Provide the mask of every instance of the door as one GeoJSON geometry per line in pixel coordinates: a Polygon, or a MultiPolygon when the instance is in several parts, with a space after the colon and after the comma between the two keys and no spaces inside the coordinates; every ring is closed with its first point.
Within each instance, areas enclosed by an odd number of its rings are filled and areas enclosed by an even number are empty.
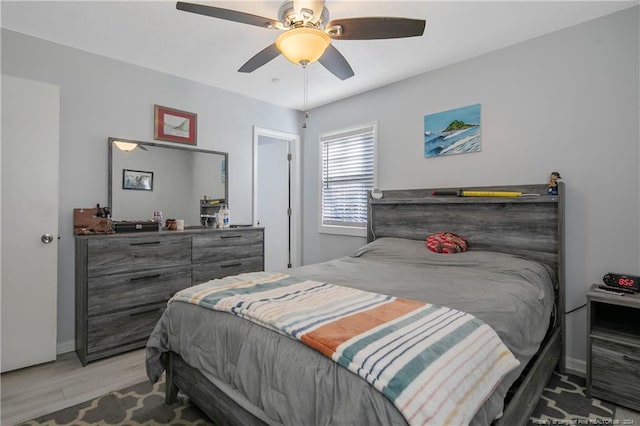
{"type": "Polygon", "coordinates": [[[59,135],[59,88],[53,85],[2,75],[1,188],[1,245],[0,250],[1,346],[1,368],[3,372],[56,359],[57,321],[57,271],[59,135]]]}
{"type": "Polygon", "coordinates": [[[289,250],[290,232],[288,211],[290,207],[289,174],[289,141],[265,137],[260,137],[258,141],[258,208],[257,225],[265,227],[265,271],[278,271],[289,268],[289,250]]]}
{"type": "Polygon", "coordinates": [[[263,129],[256,129],[254,141],[254,225],[265,227],[265,271],[280,271],[293,266],[297,266],[299,213],[300,214],[298,189],[299,175],[297,167],[297,136],[263,129]]]}

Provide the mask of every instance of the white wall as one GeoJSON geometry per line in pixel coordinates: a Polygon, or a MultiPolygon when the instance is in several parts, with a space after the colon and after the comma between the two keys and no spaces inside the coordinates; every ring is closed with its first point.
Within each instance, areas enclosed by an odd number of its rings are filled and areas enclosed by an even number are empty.
{"type": "Polygon", "coordinates": [[[60,201],[58,291],[58,351],[74,350],[74,271],[73,208],[107,205],[107,140],[110,136],[153,142],[154,103],[198,114],[198,148],[229,152],[229,201],[235,223],[252,223],[252,169],[253,125],[293,132],[299,129],[300,116],[298,112],[190,81],[52,43],[3,29],[1,35],[2,73],[57,85],[61,90],[60,157],[60,201]]]}
{"type": "MultiPolygon", "coordinates": [[[[550,172],[559,170],[566,185],[566,221],[567,311],[584,303],[586,289],[610,271],[638,274],[640,233],[639,219],[639,103],[638,8],[633,8],[403,81],[313,110],[304,137],[304,218],[303,263],[307,264],[350,253],[366,241],[362,238],[318,234],[319,198],[318,168],[319,164],[318,137],[320,133],[376,120],[379,124],[378,186],[383,189],[509,184],[546,183],[550,172]],[[482,152],[425,159],[423,153],[423,115],[480,102],[482,110],[482,152]]],[[[584,369],[586,310],[582,309],[568,316],[568,357],[570,366],[584,369]]]]}

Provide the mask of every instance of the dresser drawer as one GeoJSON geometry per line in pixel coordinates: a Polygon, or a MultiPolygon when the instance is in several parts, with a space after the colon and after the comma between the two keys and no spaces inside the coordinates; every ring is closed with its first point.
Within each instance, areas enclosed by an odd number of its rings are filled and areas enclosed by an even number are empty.
{"type": "Polygon", "coordinates": [[[87,311],[89,316],[135,307],[152,303],[165,302],[178,291],[192,285],[191,266],[180,266],[167,268],[158,268],[151,270],[125,274],[105,275],[89,278],[88,283],[87,311]]]}
{"type": "Polygon", "coordinates": [[[193,263],[216,261],[262,256],[263,254],[264,235],[262,230],[232,230],[221,232],[213,232],[210,234],[193,236],[193,263]]]}
{"type": "Polygon", "coordinates": [[[592,365],[591,392],[593,396],[612,401],[617,401],[621,404],[636,409],[640,409],[640,395],[638,391],[640,387],[640,346],[627,344],[601,339],[593,338],[591,347],[592,365]]]}
{"type": "Polygon", "coordinates": [[[160,265],[164,267],[172,266],[189,265],[191,261],[191,238],[187,235],[174,236],[162,235],[152,235],[143,237],[97,238],[88,240],[87,271],[88,277],[110,274],[130,272],[154,268],[160,265]]]}
{"type": "Polygon", "coordinates": [[[193,283],[197,284],[208,281],[213,279],[222,278],[226,276],[235,275],[248,272],[262,271],[264,266],[264,261],[262,256],[254,256],[245,258],[228,260],[217,262],[213,262],[193,265],[193,283]]]}
{"type": "Polygon", "coordinates": [[[128,310],[110,314],[93,317],[88,318],[88,332],[87,351],[89,354],[100,351],[104,351],[126,345],[132,348],[132,344],[139,343],[138,347],[144,347],[149,336],[166,307],[166,303],[144,306],[128,310]]]}

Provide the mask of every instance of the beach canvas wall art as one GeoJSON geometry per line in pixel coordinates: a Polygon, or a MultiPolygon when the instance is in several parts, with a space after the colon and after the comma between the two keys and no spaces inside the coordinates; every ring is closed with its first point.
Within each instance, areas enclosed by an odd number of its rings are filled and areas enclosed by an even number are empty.
{"type": "Polygon", "coordinates": [[[427,115],[424,116],[424,154],[426,158],[481,151],[481,139],[480,104],[476,104],[450,110],[427,115]]]}

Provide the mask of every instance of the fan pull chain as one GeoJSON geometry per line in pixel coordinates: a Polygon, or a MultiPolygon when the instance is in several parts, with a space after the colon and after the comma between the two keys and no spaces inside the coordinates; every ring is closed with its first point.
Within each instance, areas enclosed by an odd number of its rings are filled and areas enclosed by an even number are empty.
{"type": "Polygon", "coordinates": [[[307,70],[308,63],[302,63],[302,65],[304,72],[304,105],[305,117],[302,124],[302,128],[306,128],[307,126],[306,119],[310,118],[309,117],[308,106],[308,68],[307,70]]]}

